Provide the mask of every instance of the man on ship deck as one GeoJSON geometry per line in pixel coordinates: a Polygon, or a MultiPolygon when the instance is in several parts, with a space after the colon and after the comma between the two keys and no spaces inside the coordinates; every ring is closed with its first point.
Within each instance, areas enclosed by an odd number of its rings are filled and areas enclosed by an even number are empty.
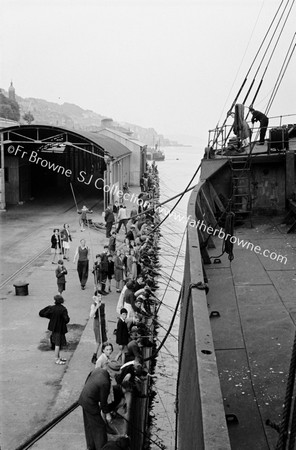
{"type": "Polygon", "coordinates": [[[253,109],[255,108],[251,107],[249,109],[252,114],[252,118],[251,121],[253,125],[255,121],[256,122],[259,121],[260,123],[260,136],[259,145],[264,145],[265,137],[269,121],[268,117],[263,113],[253,109]]]}

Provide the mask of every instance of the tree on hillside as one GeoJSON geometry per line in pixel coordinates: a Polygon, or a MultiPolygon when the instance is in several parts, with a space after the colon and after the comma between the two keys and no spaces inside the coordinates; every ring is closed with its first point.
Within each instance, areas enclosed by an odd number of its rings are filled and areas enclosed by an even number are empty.
{"type": "Polygon", "coordinates": [[[11,120],[18,121],[20,120],[20,109],[18,103],[15,101],[11,100],[5,96],[1,91],[0,94],[0,117],[11,120]]]}
{"type": "Polygon", "coordinates": [[[22,118],[23,118],[24,121],[28,123],[29,126],[35,119],[32,113],[30,111],[26,113],[25,113],[22,118]]]}

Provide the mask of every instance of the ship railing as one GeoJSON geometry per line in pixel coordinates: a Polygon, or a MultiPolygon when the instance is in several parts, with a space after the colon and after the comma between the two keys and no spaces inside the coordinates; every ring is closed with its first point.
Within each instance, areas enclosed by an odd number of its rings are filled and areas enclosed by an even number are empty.
{"type": "MultiPolygon", "coordinates": [[[[269,117],[269,122],[266,135],[267,149],[264,150],[268,153],[274,149],[278,151],[282,150],[285,151],[288,147],[288,141],[290,136],[295,137],[296,118],[296,114],[286,114],[288,115],[273,116],[269,117]]],[[[213,155],[217,154],[223,156],[225,152],[236,145],[238,141],[237,137],[233,132],[233,124],[226,124],[220,127],[218,126],[214,129],[209,130],[207,147],[206,152],[206,157],[211,157],[210,153],[213,155]]],[[[247,122],[252,132],[251,142],[255,142],[259,140],[260,128],[257,121],[254,125],[248,120],[247,122]]]]}

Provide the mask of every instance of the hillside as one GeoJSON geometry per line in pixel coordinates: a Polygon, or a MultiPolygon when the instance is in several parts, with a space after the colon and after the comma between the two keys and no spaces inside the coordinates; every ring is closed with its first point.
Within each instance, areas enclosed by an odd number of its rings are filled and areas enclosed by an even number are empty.
{"type": "MultiPolygon", "coordinates": [[[[16,94],[16,100],[20,107],[21,123],[25,123],[22,118],[24,114],[30,112],[34,117],[34,123],[54,125],[71,129],[79,130],[96,131],[100,129],[102,119],[107,117],[89,110],[85,110],[75,104],[67,103],[60,104],[47,101],[43,99],[31,98],[22,98],[16,94]]],[[[161,146],[168,145],[176,145],[176,142],[171,141],[158,133],[152,128],[147,129],[138,125],[127,123],[119,123],[114,121],[113,126],[121,131],[128,130],[134,132],[133,137],[150,146],[154,146],[158,142],[161,146]]],[[[7,96],[9,94],[2,89],[3,94],[7,96]]]]}

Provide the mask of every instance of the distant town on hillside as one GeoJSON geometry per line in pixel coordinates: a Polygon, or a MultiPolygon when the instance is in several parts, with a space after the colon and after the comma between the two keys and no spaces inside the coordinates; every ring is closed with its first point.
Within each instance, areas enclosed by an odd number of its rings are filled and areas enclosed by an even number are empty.
{"type": "Polygon", "coordinates": [[[125,122],[117,122],[108,117],[94,112],[90,110],[85,110],[75,104],[67,103],[60,104],[47,101],[43,99],[29,98],[23,98],[17,95],[12,82],[7,92],[5,89],[0,88],[1,93],[0,97],[0,117],[12,120],[12,115],[8,113],[8,107],[5,103],[11,101],[14,110],[17,102],[19,109],[19,115],[15,120],[23,124],[27,123],[46,124],[78,130],[97,131],[105,124],[125,133],[152,147],[156,146],[168,146],[181,145],[177,141],[171,140],[158,133],[154,128],[146,128],[133,124],[125,122]]]}

